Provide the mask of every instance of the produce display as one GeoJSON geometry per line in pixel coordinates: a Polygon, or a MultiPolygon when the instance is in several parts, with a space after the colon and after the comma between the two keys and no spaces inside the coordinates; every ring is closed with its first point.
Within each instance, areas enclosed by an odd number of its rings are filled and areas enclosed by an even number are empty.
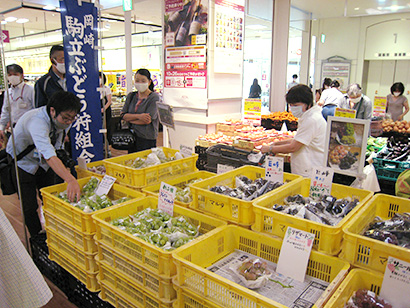
{"type": "Polygon", "coordinates": [[[287,120],[290,121],[298,121],[298,118],[294,117],[292,113],[285,111],[281,112],[273,112],[269,114],[263,115],[262,114],[262,119],[267,119],[283,121],[287,120]]]}
{"type": "Polygon", "coordinates": [[[165,250],[170,251],[177,248],[190,241],[199,235],[197,227],[187,220],[184,216],[172,217],[161,210],[148,208],[128,217],[119,218],[112,221],[110,223],[119,228],[141,239],[165,250]]]}
{"type": "Polygon", "coordinates": [[[385,148],[384,148],[378,153],[377,158],[385,159],[395,161],[410,161],[410,152],[409,137],[401,136],[397,136],[395,137],[391,136],[388,140],[385,148]]]}
{"type": "Polygon", "coordinates": [[[378,152],[385,146],[387,142],[387,138],[385,137],[380,137],[374,138],[376,137],[369,136],[367,143],[367,144],[366,156],[371,156],[369,155],[375,152],[377,153],[378,152]]]}
{"type": "Polygon", "coordinates": [[[348,214],[355,208],[359,202],[359,200],[355,198],[350,198],[336,199],[335,197],[328,195],[318,199],[314,199],[310,197],[304,197],[299,194],[285,197],[284,204],[276,204],[271,208],[274,210],[297,217],[328,225],[335,226],[348,214]]]}
{"type": "Polygon", "coordinates": [[[262,178],[258,178],[253,181],[245,176],[240,176],[235,178],[235,188],[231,188],[227,186],[214,186],[210,188],[210,191],[232,197],[240,199],[247,201],[250,201],[284,184],[277,182],[272,182],[262,178]]]}
{"type": "Polygon", "coordinates": [[[98,174],[104,175],[106,174],[106,170],[104,165],[98,165],[100,166],[95,166],[87,168],[89,172],[90,171],[98,174]]]}
{"type": "Polygon", "coordinates": [[[199,179],[193,179],[186,183],[186,187],[182,189],[183,188],[178,187],[176,192],[175,199],[179,201],[184,203],[188,203],[192,202],[192,196],[189,185],[200,181],[204,179],[201,178],[197,178],[199,179]]]}
{"type": "Polygon", "coordinates": [[[363,289],[359,289],[361,290],[356,291],[345,305],[344,308],[393,308],[392,306],[383,299],[375,294],[375,293],[368,290],[363,289]]]}
{"type": "Polygon", "coordinates": [[[376,217],[363,234],[364,236],[391,244],[399,246],[410,249],[410,213],[396,213],[391,219],[387,220],[383,220],[378,217],[376,217]]]}
{"type": "Polygon", "coordinates": [[[152,151],[146,158],[142,157],[138,157],[134,160],[129,160],[125,161],[125,165],[132,168],[139,169],[156,165],[163,163],[164,163],[183,158],[182,154],[179,152],[176,153],[174,157],[167,157],[164,152],[162,148],[152,148],[151,151],[152,151]]]}
{"type": "Polygon", "coordinates": [[[390,119],[386,120],[385,119],[382,123],[382,127],[384,132],[395,132],[405,134],[410,134],[410,123],[406,121],[394,121],[390,119]]]}
{"type": "Polygon", "coordinates": [[[83,186],[82,190],[80,200],[75,202],[70,202],[67,196],[67,191],[61,192],[56,196],[64,201],[82,210],[86,213],[89,213],[117,204],[130,200],[130,198],[126,197],[121,198],[117,200],[113,201],[105,195],[98,196],[95,192],[99,183],[99,179],[93,177],[83,186]]]}

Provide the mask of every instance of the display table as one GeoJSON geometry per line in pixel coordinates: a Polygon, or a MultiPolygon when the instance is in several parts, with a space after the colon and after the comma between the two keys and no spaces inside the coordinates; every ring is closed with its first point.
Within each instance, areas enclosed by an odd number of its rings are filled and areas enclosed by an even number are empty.
{"type": "Polygon", "coordinates": [[[0,208],[0,300],[0,307],[26,308],[42,307],[51,299],[53,295],[42,275],[36,267],[4,213],[0,208]]]}

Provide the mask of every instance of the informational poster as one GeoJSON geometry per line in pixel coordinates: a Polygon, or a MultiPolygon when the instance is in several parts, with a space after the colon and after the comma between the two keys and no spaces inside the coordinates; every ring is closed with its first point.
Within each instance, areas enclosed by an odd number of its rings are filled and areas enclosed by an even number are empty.
{"type": "Polygon", "coordinates": [[[100,94],[97,90],[99,86],[97,42],[98,42],[97,25],[97,9],[92,3],[73,1],[60,1],[61,17],[66,70],[67,90],[73,93],[80,99],[82,106],[78,119],[73,123],[70,131],[72,143],[72,153],[73,159],[80,157],[85,158],[87,163],[89,162],[103,159],[103,136],[100,132],[102,125],[100,98],[100,94]]]}
{"type": "Polygon", "coordinates": [[[387,102],[387,98],[385,97],[376,96],[374,97],[373,108],[373,117],[384,117],[386,114],[387,102]]]}
{"type": "Polygon", "coordinates": [[[261,125],[261,99],[249,99],[249,98],[244,100],[244,107],[242,119],[245,124],[259,126],[261,125]]]}
{"type": "Polygon", "coordinates": [[[241,74],[242,72],[243,60],[243,48],[244,26],[244,16],[245,0],[215,0],[215,10],[214,45],[214,73],[226,73],[241,74]]]}
{"type": "Polygon", "coordinates": [[[356,110],[352,109],[336,108],[334,117],[356,118],[356,110]]]}
{"type": "Polygon", "coordinates": [[[349,84],[350,80],[350,76],[351,62],[349,61],[322,61],[321,81],[325,80],[323,79],[325,78],[329,78],[333,80],[337,80],[339,82],[341,90],[345,90],[349,84]]]}

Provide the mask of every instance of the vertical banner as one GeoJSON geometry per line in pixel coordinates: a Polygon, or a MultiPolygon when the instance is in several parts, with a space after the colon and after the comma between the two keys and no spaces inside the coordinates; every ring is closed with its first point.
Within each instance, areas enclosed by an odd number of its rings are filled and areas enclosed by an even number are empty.
{"type": "Polygon", "coordinates": [[[66,70],[67,90],[77,95],[81,99],[82,107],[79,117],[73,124],[71,129],[72,153],[74,159],[78,157],[84,158],[87,162],[99,160],[103,159],[103,135],[99,132],[102,127],[102,120],[100,98],[100,93],[96,90],[99,86],[97,44],[98,40],[97,25],[97,10],[94,4],[80,1],[66,0],[68,1],[60,1],[61,16],[66,70]]]}

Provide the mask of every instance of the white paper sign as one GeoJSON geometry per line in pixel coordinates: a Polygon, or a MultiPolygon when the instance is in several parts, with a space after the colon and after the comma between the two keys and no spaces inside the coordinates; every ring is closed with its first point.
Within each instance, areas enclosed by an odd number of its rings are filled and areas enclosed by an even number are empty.
{"type": "Polygon", "coordinates": [[[232,166],[220,164],[217,164],[217,174],[221,174],[229,171],[234,170],[234,167],[232,166]]]}
{"type": "Polygon", "coordinates": [[[161,182],[158,199],[158,209],[159,209],[167,213],[172,216],[173,216],[174,203],[176,191],[176,187],[175,187],[163,182],[161,182]]]}
{"type": "Polygon", "coordinates": [[[327,195],[331,195],[332,183],[334,173],[333,169],[326,167],[313,167],[312,169],[311,178],[310,193],[310,197],[315,198],[322,197],[320,196],[327,195]]]}
{"type": "Polygon", "coordinates": [[[107,195],[117,178],[106,175],[105,175],[101,181],[100,182],[96,190],[96,194],[100,196],[104,194],[107,195]]]}
{"type": "Polygon", "coordinates": [[[302,282],[304,281],[308,262],[313,244],[315,236],[314,234],[288,227],[282,245],[277,265],[276,271],[281,274],[302,282]]]}
{"type": "Polygon", "coordinates": [[[188,157],[192,156],[193,150],[193,148],[185,145],[180,145],[180,151],[181,153],[184,157],[188,157]]]}
{"type": "Polygon", "coordinates": [[[283,183],[283,179],[284,173],[283,175],[284,169],[284,159],[280,157],[271,156],[267,156],[266,158],[265,171],[265,179],[272,182],[278,182],[283,183]]]}
{"type": "Polygon", "coordinates": [[[410,263],[397,259],[393,257],[389,257],[387,263],[385,271],[382,285],[380,293],[380,296],[391,304],[394,308],[408,308],[410,301],[410,263]]]}
{"type": "Polygon", "coordinates": [[[86,159],[82,157],[78,157],[77,159],[79,168],[81,168],[87,170],[87,166],[86,159]]]}

